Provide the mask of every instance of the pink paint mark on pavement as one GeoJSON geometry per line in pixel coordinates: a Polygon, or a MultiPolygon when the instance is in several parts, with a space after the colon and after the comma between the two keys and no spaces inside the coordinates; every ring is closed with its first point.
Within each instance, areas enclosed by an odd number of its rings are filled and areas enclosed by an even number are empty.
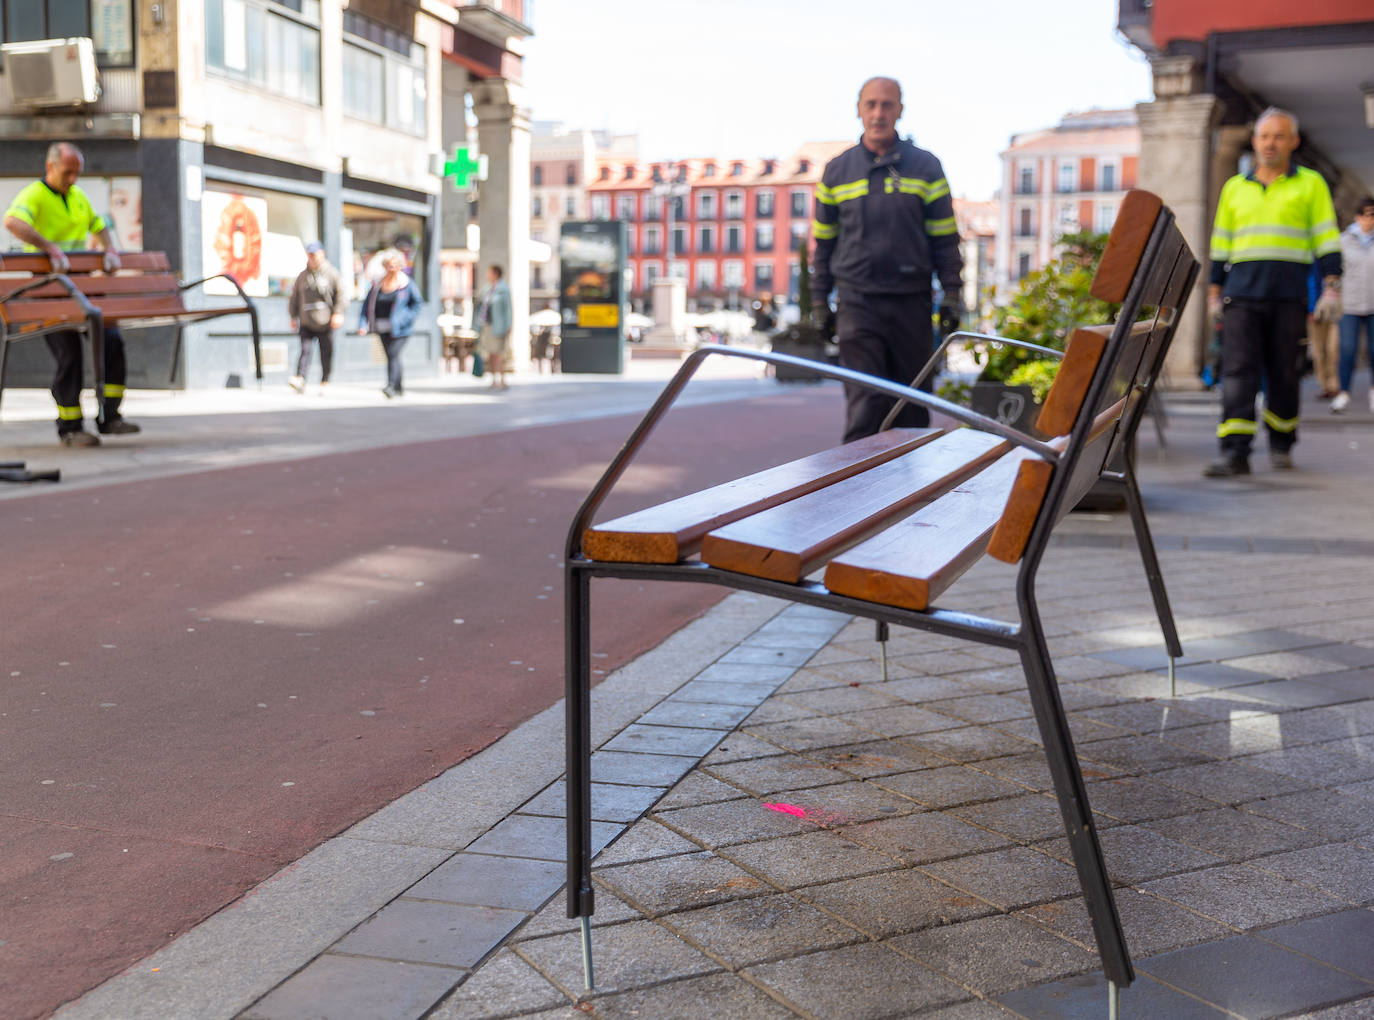
{"type": "Polygon", "coordinates": [[[807,813],[805,809],[795,805],[783,803],[774,803],[764,802],[763,806],[768,809],[802,818],[807,818],[807,813]]]}

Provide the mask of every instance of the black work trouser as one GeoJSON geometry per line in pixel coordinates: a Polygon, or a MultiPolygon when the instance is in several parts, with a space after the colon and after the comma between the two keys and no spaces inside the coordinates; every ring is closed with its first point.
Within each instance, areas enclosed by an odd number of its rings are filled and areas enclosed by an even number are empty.
{"type": "MultiPolygon", "coordinates": [[[[932,299],[930,294],[877,294],[856,292],[841,288],[838,296],[837,325],[841,366],[893,381],[909,385],[931,355],[933,342],[932,299]]],[[[845,382],[846,418],[843,441],[847,443],[876,433],[895,402],[895,398],[845,382]]],[[[893,424],[897,427],[926,427],[929,423],[929,411],[923,407],[907,403],[893,424]]],[[[921,388],[930,390],[928,379],[921,388]]]]}
{"type": "Polygon", "coordinates": [[[1259,423],[1256,419],[1256,399],[1262,383],[1265,391],[1265,408],[1262,416],[1271,452],[1288,452],[1298,439],[1301,342],[1306,334],[1306,307],[1300,302],[1228,298],[1224,307],[1222,322],[1222,409],[1218,435],[1221,452],[1227,457],[1248,458],[1259,423]]]}
{"type": "Polygon", "coordinates": [[[322,372],[321,383],[328,383],[332,369],[333,347],[333,330],[315,331],[302,326],[299,330],[300,344],[296,375],[304,380],[310,371],[314,341],[318,341],[322,372]]]}
{"type": "MultiPolygon", "coordinates": [[[[82,336],[77,331],[62,331],[47,335],[45,339],[57,362],[51,390],[58,408],[57,430],[59,435],[82,430],[83,418],[80,401],[84,367],[82,336]]],[[[126,379],[126,362],[122,335],[118,327],[106,327],[104,331],[104,391],[98,395],[107,422],[118,416],[126,379]]]]}

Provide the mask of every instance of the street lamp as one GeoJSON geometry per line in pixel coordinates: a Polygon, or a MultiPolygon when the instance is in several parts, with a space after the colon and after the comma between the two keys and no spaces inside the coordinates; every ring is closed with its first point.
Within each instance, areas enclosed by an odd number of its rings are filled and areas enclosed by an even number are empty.
{"type": "Polygon", "coordinates": [[[672,181],[662,181],[653,185],[650,190],[651,194],[664,200],[666,259],[667,277],[673,280],[676,256],[673,231],[674,225],[674,199],[690,197],[690,186],[681,178],[686,175],[674,169],[672,181]]]}

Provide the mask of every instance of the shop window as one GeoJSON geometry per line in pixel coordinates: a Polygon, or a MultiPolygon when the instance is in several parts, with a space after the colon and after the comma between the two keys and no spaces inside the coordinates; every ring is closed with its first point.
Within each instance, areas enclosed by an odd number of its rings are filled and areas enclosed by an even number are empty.
{"type": "MultiPolygon", "coordinates": [[[[204,275],[231,274],[250,296],[287,295],[305,263],[305,244],[320,238],[319,202],[315,198],[245,187],[226,183],[208,182],[201,200],[204,275]]],[[[208,281],[206,293],[234,294],[234,289],[224,280],[208,281]]],[[[347,278],[350,267],[344,266],[339,269],[347,278]]]]}
{"type": "Polygon", "coordinates": [[[417,215],[400,213],[368,206],[345,203],[343,207],[344,227],[342,233],[341,250],[346,253],[344,261],[350,265],[338,267],[347,285],[351,284],[355,297],[362,298],[373,281],[384,275],[381,256],[389,249],[400,250],[406,259],[407,269],[424,295],[426,286],[424,267],[427,255],[425,248],[425,220],[417,215]]]}
{"type": "Polygon", "coordinates": [[[0,0],[0,42],[20,42],[77,37],[92,37],[97,64],[102,67],[127,67],[133,65],[133,3],[107,0],[0,0]]]}
{"type": "Polygon", "coordinates": [[[285,97],[316,105],[320,104],[320,41],[318,0],[304,0],[290,5],[262,0],[205,0],[206,64],[211,72],[247,83],[285,97]]]}

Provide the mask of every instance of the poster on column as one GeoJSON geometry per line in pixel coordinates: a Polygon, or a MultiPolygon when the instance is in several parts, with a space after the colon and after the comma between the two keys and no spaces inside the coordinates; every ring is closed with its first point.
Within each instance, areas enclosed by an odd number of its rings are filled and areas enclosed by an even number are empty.
{"type": "MultiPolygon", "coordinates": [[[[235,278],[249,296],[264,297],[268,295],[268,285],[264,265],[264,238],[267,219],[267,202],[262,198],[206,188],[202,197],[203,262],[207,276],[224,273],[235,278]]],[[[228,281],[220,279],[206,281],[204,289],[207,294],[232,295],[237,292],[228,281]]]]}

